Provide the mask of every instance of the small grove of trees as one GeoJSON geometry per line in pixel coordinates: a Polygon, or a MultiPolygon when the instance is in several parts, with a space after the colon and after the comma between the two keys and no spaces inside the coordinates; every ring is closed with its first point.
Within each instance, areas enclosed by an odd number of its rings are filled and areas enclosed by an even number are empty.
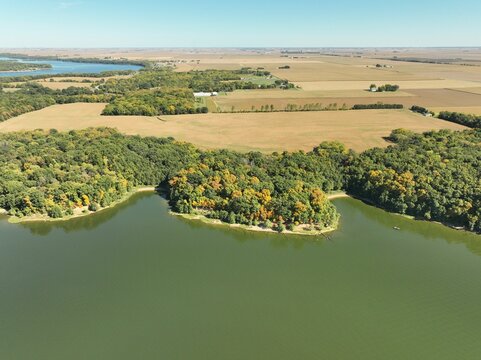
{"type": "Polygon", "coordinates": [[[412,111],[421,114],[425,116],[433,116],[434,114],[435,113],[431,111],[426,108],[421,106],[414,105],[409,109],[412,111]]]}
{"type": "Polygon", "coordinates": [[[399,90],[399,86],[398,85],[386,84],[378,87],[376,84],[371,84],[370,87],[370,91],[375,92],[395,92],[399,90]]]}

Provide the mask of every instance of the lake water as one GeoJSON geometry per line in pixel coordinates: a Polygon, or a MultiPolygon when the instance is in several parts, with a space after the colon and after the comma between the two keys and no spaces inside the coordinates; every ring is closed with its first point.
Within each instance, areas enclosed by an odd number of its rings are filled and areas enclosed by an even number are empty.
{"type": "Polygon", "coordinates": [[[330,240],[249,232],[193,222],[169,215],[165,200],[153,194],[138,194],[122,205],[95,215],[62,223],[10,224],[0,219],[0,359],[16,360],[135,359],[313,359],[372,360],[419,359],[426,360],[481,359],[481,236],[458,232],[436,224],[414,221],[373,208],[353,199],[339,199],[334,202],[342,214],[341,227],[330,240]]]}
{"type": "Polygon", "coordinates": [[[0,72],[0,77],[11,76],[43,75],[47,74],[51,75],[69,73],[100,73],[105,71],[134,70],[138,70],[142,68],[141,66],[122,64],[110,64],[88,63],[82,63],[67,61],[41,60],[22,60],[3,57],[0,57],[0,60],[17,60],[21,62],[34,63],[47,63],[52,65],[52,69],[45,69],[34,71],[4,72],[0,72]]]}

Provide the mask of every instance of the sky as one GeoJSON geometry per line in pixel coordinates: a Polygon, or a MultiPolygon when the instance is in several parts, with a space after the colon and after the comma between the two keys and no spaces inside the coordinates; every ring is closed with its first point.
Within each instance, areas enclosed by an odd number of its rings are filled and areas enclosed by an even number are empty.
{"type": "Polygon", "coordinates": [[[276,0],[249,0],[227,1],[201,0],[62,0],[0,0],[0,47],[227,47],[350,47],[481,46],[481,0],[362,0],[276,0]]]}

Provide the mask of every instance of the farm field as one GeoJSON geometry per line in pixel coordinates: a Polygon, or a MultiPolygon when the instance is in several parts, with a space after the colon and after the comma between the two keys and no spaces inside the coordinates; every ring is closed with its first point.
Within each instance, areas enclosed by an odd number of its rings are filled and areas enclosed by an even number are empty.
{"type": "Polygon", "coordinates": [[[452,107],[446,106],[444,107],[432,107],[430,110],[434,111],[436,113],[443,111],[458,112],[468,114],[481,115],[481,106],[474,106],[456,107],[452,107]]]}
{"type": "Polygon", "coordinates": [[[213,98],[213,100],[222,111],[231,111],[233,106],[236,111],[250,111],[253,107],[258,110],[263,106],[268,105],[273,105],[276,110],[284,110],[288,104],[294,104],[300,106],[307,104],[319,103],[325,107],[331,104],[337,104],[338,108],[345,104],[350,107],[356,104],[391,103],[401,104],[408,108],[414,105],[429,107],[456,106],[477,106],[481,104],[481,94],[467,92],[463,90],[447,89],[414,89],[395,92],[371,93],[363,90],[312,91],[295,90],[285,91],[280,90],[276,91],[238,91],[213,98]]]}
{"type": "MultiPolygon", "coordinates": [[[[395,84],[399,85],[401,90],[412,89],[434,89],[457,88],[479,88],[480,82],[447,79],[425,80],[403,81],[398,81],[394,79],[386,79],[381,82],[386,83],[395,84]]],[[[307,91],[326,90],[351,90],[368,89],[371,83],[375,82],[373,78],[371,81],[319,81],[299,82],[295,82],[296,85],[307,91]]]]}
{"type": "Polygon", "coordinates": [[[53,82],[47,81],[35,81],[37,82],[43,86],[54,90],[62,90],[71,87],[82,87],[87,88],[91,87],[92,83],[72,82],[65,82],[57,81],[53,82]]]}
{"type": "MultiPolygon", "coordinates": [[[[250,111],[266,105],[273,105],[276,110],[284,110],[289,103],[299,106],[322,103],[324,107],[336,103],[340,108],[344,103],[348,107],[357,104],[368,104],[380,102],[402,104],[406,107],[417,105],[428,107],[460,107],[481,105],[481,65],[481,50],[474,48],[444,49],[411,49],[407,48],[391,49],[347,49],[323,49],[284,53],[274,49],[100,49],[55,49],[55,53],[62,57],[94,56],[111,58],[144,59],[175,65],[175,71],[215,69],[239,69],[243,67],[261,68],[272,73],[274,77],[288,80],[301,88],[295,91],[265,90],[238,91],[209,100],[207,105],[212,113],[218,109],[224,111],[250,111]],[[378,85],[389,83],[400,85],[400,90],[394,93],[371,93],[366,90],[372,82],[378,85]],[[425,59],[447,63],[436,64],[417,62],[393,61],[393,57],[425,59]],[[463,66],[464,62],[474,66],[463,66]],[[289,69],[279,69],[287,65],[289,69]]],[[[71,86],[89,86],[81,83],[64,83],[62,78],[57,78],[58,83],[41,82],[43,85],[56,89],[61,89],[71,86]]],[[[21,52],[33,55],[48,55],[48,49],[11,49],[12,52],[21,52]]]]}
{"type": "Polygon", "coordinates": [[[458,91],[470,93],[476,94],[480,94],[481,96],[481,87],[475,87],[477,88],[472,87],[474,88],[466,88],[452,89],[458,91]]]}
{"type": "Polygon", "coordinates": [[[281,151],[310,150],[323,141],[340,141],[350,148],[360,151],[377,146],[389,145],[383,138],[389,135],[393,129],[404,128],[419,132],[443,128],[459,130],[465,127],[433,118],[426,118],[407,111],[381,110],[273,113],[226,114],[207,114],[153,117],[131,116],[101,116],[100,114],[105,104],[68,104],[52,106],[39,111],[28,113],[0,123],[0,132],[40,129],[55,129],[62,131],[103,126],[116,128],[123,133],[147,136],[172,136],[178,140],[190,142],[203,148],[228,148],[240,151],[249,151],[256,150],[264,152],[281,151]]]}

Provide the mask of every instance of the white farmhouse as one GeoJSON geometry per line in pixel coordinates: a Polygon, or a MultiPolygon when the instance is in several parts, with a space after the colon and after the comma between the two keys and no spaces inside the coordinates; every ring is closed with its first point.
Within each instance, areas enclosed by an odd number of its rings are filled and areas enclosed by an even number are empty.
{"type": "Polygon", "coordinates": [[[196,92],[195,94],[194,92],[194,97],[203,97],[218,96],[218,92],[196,92]]]}

